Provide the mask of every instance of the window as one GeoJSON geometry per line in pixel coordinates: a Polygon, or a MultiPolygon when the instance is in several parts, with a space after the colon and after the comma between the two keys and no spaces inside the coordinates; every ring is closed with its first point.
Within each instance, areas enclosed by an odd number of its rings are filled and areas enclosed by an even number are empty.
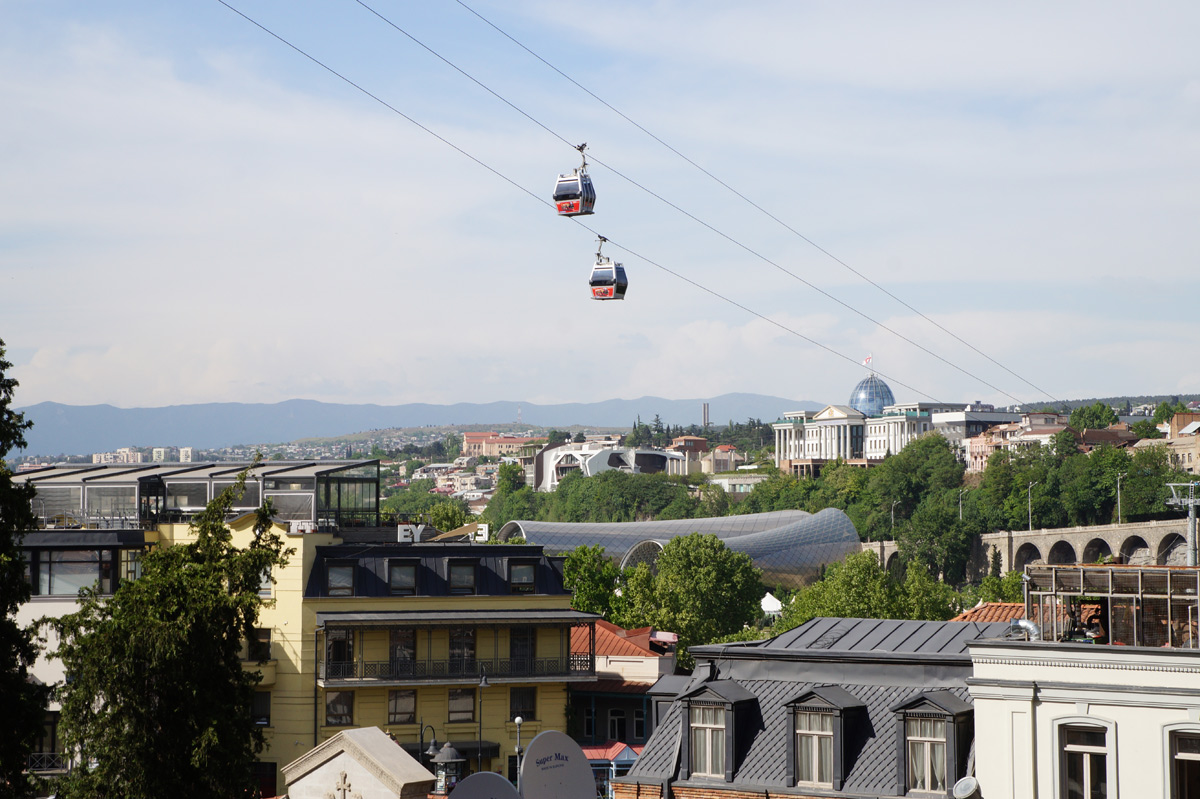
{"type": "Polygon", "coordinates": [[[354,582],[355,564],[329,563],[327,567],[327,596],[354,596],[354,582]]]}
{"type": "Polygon", "coordinates": [[[451,594],[474,594],[476,587],[476,565],[473,561],[468,563],[452,563],[449,567],[449,582],[451,594]]]}
{"type": "Polygon", "coordinates": [[[512,593],[533,593],[535,589],[535,564],[529,563],[510,563],[509,576],[510,587],[512,593]]]}
{"type": "Polygon", "coordinates": [[[390,690],[389,694],[388,707],[388,724],[415,724],[416,690],[390,690]]]}
{"type": "Polygon", "coordinates": [[[406,670],[406,673],[410,673],[416,656],[416,641],[415,630],[407,628],[393,629],[389,633],[390,659],[393,667],[406,670]]]}
{"type": "Polygon", "coordinates": [[[519,716],[525,721],[536,719],[536,687],[511,687],[510,692],[510,712],[509,719],[512,720],[519,716]]]}
{"type": "Polygon", "coordinates": [[[271,630],[267,628],[254,628],[253,637],[249,639],[243,652],[243,660],[259,662],[271,660],[271,630]]]}
{"type": "Polygon", "coordinates": [[[618,741],[624,741],[626,737],[627,729],[626,715],[624,709],[610,709],[608,713],[608,739],[618,741]]]}
{"type": "Polygon", "coordinates": [[[645,709],[636,709],[634,712],[634,739],[640,741],[646,738],[645,709]]]}
{"type": "Polygon", "coordinates": [[[38,553],[38,579],[36,588],[39,595],[76,595],[81,588],[94,586],[101,577],[101,553],[96,550],[43,550],[38,553]]]}
{"type": "Polygon", "coordinates": [[[587,706],[584,710],[584,730],[583,734],[585,738],[594,739],[595,735],[595,711],[593,707],[587,706]]]}
{"type": "Polygon", "coordinates": [[[354,691],[326,691],[326,726],[351,726],[353,722],[354,691]]]}
{"type": "Polygon", "coordinates": [[[449,713],[448,722],[452,723],[461,722],[473,722],[475,718],[475,688],[450,688],[449,693],[449,713]]]}
{"type": "Polygon", "coordinates": [[[252,717],[255,724],[262,726],[270,726],[271,720],[271,695],[270,691],[256,691],[254,695],[252,710],[252,717]]]}
{"type": "Polygon", "coordinates": [[[271,568],[269,565],[263,572],[260,578],[260,583],[258,593],[261,596],[271,596],[273,583],[271,568]]]}
{"type": "Polygon", "coordinates": [[[533,627],[514,627],[510,629],[510,639],[509,654],[511,662],[510,666],[512,674],[531,674],[533,670],[533,663],[535,650],[536,632],[533,627]]]}
{"type": "Polygon", "coordinates": [[[326,634],[326,671],[325,675],[327,679],[346,679],[354,676],[354,658],[353,635],[352,631],[345,629],[329,629],[326,634]]]}
{"type": "Polygon", "coordinates": [[[452,628],[449,632],[449,645],[450,667],[451,673],[469,673],[474,671],[475,651],[475,630],[471,628],[452,628]]]}
{"type": "Polygon", "coordinates": [[[946,763],[945,720],[934,718],[905,717],[905,731],[907,767],[907,775],[906,786],[909,791],[946,792],[946,763]]]}
{"type": "Polygon", "coordinates": [[[391,561],[389,565],[388,579],[389,583],[389,590],[392,595],[417,595],[417,564],[400,562],[391,561]]]}
{"type": "Polygon", "coordinates": [[[796,711],[795,716],[796,756],[796,782],[800,783],[825,786],[832,786],[833,778],[833,718],[831,713],[806,711],[796,711]]]}
{"type": "Polygon", "coordinates": [[[1193,799],[1200,796],[1200,733],[1172,733],[1171,738],[1172,780],[1172,791],[1171,795],[1173,799],[1193,799]]]}
{"type": "Polygon", "coordinates": [[[1107,795],[1107,731],[1101,727],[1065,726],[1060,729],[1062,756],[1062,798],[1067,799],[1104,799],[1107,795]]]}
{"type": "Polygon", "coordinates": [[[689,709],[690,743],[690,771],[691,775],[725,778],[725,711],[724,707],[692,705],[689,709]]]}

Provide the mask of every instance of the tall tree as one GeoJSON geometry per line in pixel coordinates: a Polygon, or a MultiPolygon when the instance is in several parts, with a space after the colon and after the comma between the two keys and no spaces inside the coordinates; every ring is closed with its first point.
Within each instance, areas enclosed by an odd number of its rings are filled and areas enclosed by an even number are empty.
{"type": "Polygon", "coordinates": [[[251,640],[264,599],[258,594],[263,575],[285,564],[289,552],[272,526],[267,506],[259,509],[248,548],[235,547],[226,521],[246,479],[243,472],[235,485],[213,500],[192,522],[195,542],[151,550],[143,557],[141,578],[122,582],[114,595],[103,599],[93,588],[80,591],[80,610],[53,623],[61,640],[57,654],[71,679],[58,690],[62,708],[59,732],[67,749],[81,753],[80,762],[60,783],[60,797],[122,796],[131,799],[160,799],[167,796],[249,797],[254,789],[253,764],[265,741],[251,714],[254,691],[261,674],[243,669],[239,653],[243,642],[251,640]]]}
{"type": "Polygon", "coordinates": [[[24,566],[19,547],[20,540],[25,533],[35,528],[36,521],[31,508],[32,486],[15,484],[4,460],[12,449],[25,447],[24,431],[32,425],[22,414],[12,410],[11,405],[17,381],[6,376],[11,364],[4,359],[4,343],[0,339],[0,720],[0,795],[23,796],[31,793],[32,786],[24,774],[30,754],[43,724],[48,688],[30,681],[30,670],[40,650],[35,628],[18,624],[16,618],[18,607],[30,599],[31,589],[24,576],[24,566]]]}
{"type": "Polygon", "coordinates": [[[564,564],[564,584],[573,594],[571,606],[576,610],[599,614],[612,621],[613,602],[620,575],[618,567],[606,556],[604,547],[597,545],[591,546],[582,545],[569,552],[564,564]]]}
{"type": "Polygon", "coordinates": [[[1105,403],[1098,401],[1092,405],[1075,408],[1070,414],[1069,423],[1074,430],[1079,431],[1086,429],[1102,429],[1106,428],[1118,420],[1116,413],[1105,403]]]}
{"type": "Polygon", "coordinates": [[[646,579],[648,570],[642,564],[641,571],[625,581],[623,598],[645,617],[626,619],[626,623],[647,624],[679,634],[680,663],[691,663],[686,647],[708,643],[738,630],[758,617],[762,595],[761,572],[747,555],[730,550],[716,535],[691,534],[674,538],[666,544],[657,561],[653,579],[646,579]]]}

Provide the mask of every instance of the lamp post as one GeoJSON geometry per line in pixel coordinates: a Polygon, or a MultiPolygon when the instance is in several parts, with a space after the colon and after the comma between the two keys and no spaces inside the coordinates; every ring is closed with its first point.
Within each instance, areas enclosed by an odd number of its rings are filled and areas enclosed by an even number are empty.
{"type": "Polygon", "coordinates": [[[891,502],[891,529],[894,538],[894,510],[896,505],[899,504],[899,500],[891,502]]]}
{"type": "Polygon", "coordinates": [[[1117,490],[1118,512],[1118,524],[1122,524],[1121,494],[1121,481],[1123,477],[1127,476],[1127,473],[1118,473],[1117,478],[1117,490]]]}
{"type": "Polygon", "coordinates": [[[482,708],[483,690],[490,686],[484,670],[478,685],[479,689],[479,708],[478,739],[478,772],[482,772],[482,723],[483,719],[482,708]]]}
{"type": "Polygon", "coordinates": [[[517,767],[517,791],[519,795],[521,791],[521,762],[523,751],[521,744],[521,726],[524,720],[521,716],[516,716],[513,720],[517,729],[517,743],[516,747],[517,767]]]}
{"type": "Polygon", "coordinates": [[[436,732],[432,725],[424,724],[422,718],[422,725],[419,732],[420,750],[418,756],[419,760],[426,757],[431,758],[435,757],[438,753],[438,749],[436,739],[436,732]],[[425,748],[424,737],[424,733],[427,728],[434,733],[428,749],[425,748]]]}
{"type": "Polygon", "coordinates": [[[1032,506],[1031,502],[1032,488],[1037,485],[1041,481],[1033,481],[1028,483],[1028,530],[1032,532],[1032,506]]]}
{"type": "Polygon", "coordinates": [[[958,495],[959,513],[959,521],[961,522],[963,517],[962,500],[963,495],[970,489],[959,489],[958,495]]]}

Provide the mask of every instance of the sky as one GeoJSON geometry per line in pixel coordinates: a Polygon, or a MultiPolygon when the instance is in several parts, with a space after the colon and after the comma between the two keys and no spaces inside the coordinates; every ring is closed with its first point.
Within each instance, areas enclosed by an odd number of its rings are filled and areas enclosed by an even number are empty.
{"type": "Polygon", "coordinates": [[[189,0],[185,2],[0,0],[0,327],[21,407],[45,401],[142,407],[225,401],[268,403],[297,398],[346,403],[585,402],[650,395],[680,399],[744,392],[844,404],[867,356],[901,401],[1024,403],[1114,395],[1200,392],[1200,363],[1192,354],[1200,229],[1200,5],[1186,2],[951,3],[624,1],[582,5],[534,0],[189,0]],[[557,174],[576,168],[584,141],[598,197],[594,216],[557,218],[549,199],[557,174]],[[587,283],[600,234],[631,282],[624,302],[591,301],[587,283]]]}

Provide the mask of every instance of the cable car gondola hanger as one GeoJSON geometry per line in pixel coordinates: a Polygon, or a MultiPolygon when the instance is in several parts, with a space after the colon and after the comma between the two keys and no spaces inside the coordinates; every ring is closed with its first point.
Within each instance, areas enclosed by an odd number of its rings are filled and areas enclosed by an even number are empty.
{"type": "Polygon", "coordinates": [[[604,236],[598,236],[599,241],[596,256],[596,262],[592,270],[589,283],[593,300],[623,300],[628,287],[628,280],[622,263],[613,263],[610,258],[602,255],[601,250],[603,244],[608,240],[604,236]]]}
{"type": "Polygon", "coordinates": [[[575,147],[581,155],[582,164],[571,173],[558,175],[553,197],[557,212],[561,216],[569,217],[593,214],[596,197],[591,179],[587,172],[586,156],[584,152],[587,146],[586,142],[575,147]]]}

